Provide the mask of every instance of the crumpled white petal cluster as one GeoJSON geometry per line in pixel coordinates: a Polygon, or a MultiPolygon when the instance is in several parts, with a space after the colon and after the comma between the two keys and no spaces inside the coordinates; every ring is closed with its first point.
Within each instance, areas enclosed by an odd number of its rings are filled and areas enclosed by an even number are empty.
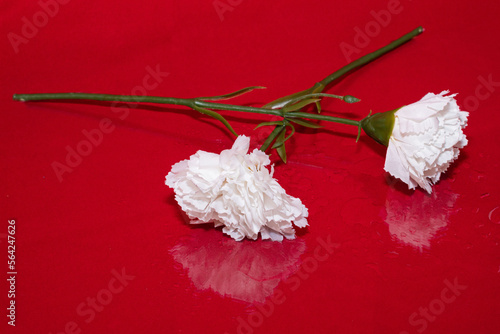
{"type": "Polygon", "coordinates": [[[414,189],[417,185],[425,189],[428,193],[432,192],[432,186],[440,179],[441,173],[445,172],[451,163],[458,157],[460,149],[467,145],[467,140],[462,130],[467,124],[468,112],[460,111],[455,98],[456,94],[448,95],[449,91],[444,91],[439,94],[428,93],[421,100],[396,111],[394,128],[389,141],[385,164],[385,171],[407,183],[410,189],[414,189]]]}
{"type": "Polygon", "coordinates": [[[214,222],[215,227],[224,226],[222,231],[238,241],[247,238],[255,240],[261,234],[262,239],[283,240],[283,236],[289,239],[295,239],[295,232],[292,223],[299,227],[307,227],[308,210],[298,198],[287,195],[285,191],[273,177],[273,166],[270,171],[265,167],[270,164],[269,157],[263,152],[257,149],[248,154],[250,139],[244,136],[238,136],[231,149],[222,151],[220,155],[199,150],[187,160],[176,163],[166,177],[165,184],[174,189],[176,200],[182,209],[188,216],[193,224],[214,222]]]}

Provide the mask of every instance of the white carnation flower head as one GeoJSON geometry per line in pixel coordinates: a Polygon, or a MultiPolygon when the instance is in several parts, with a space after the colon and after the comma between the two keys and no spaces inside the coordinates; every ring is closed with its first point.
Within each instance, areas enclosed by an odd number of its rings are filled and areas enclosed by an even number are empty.
{"type": "Polygon", "coordinates": [[[467,139],[462,130],[467,126],[468,112],[461,111],[455,99],[456,94],[448,95],[449,91],[444,91],[439,94],[428,93],[421,100],[391,112],[377,114],[368,117],[362,121],[362,128],[372,137],[388,147],[384,169],[392,175],[406,183],[410,189],[420,186],[428,192],[432,193],[432,185],[439,181],[441,174],[447,170],[451,163],[457,159],[460,149],[467,145],[467,139]]]}
{"type": "Polygon", "coordinates": [[[266,166],[270,165],[270,159],[265,153],[257,149],[248,154],[250,139],[245,136],[238,136],[231,149],[225,150],[218,154],[211,153],[200,150],[188,159],[176,163],[166,177],[165,184],[174,189],[176,200],[182,209],[188,216],[193,224],[206,223],[214,223],[214,227],[223,226],[223,232],[238,241],[246,238],[256,240],[260,232],[262,239],[283,240],[283,236],[288,239],[295,239],[295,231],[292,224],[298,227],[306,227],[307,223],[308,210],[302,203],[300,199],[289,196],[273,177],[274,170],[272,165],[270,172],[266,166]]]}

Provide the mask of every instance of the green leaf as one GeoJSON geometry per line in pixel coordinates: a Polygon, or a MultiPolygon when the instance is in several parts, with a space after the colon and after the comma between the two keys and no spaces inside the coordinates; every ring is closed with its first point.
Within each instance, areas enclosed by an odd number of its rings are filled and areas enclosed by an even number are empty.
{"type": "MultiPolygon", "coordinates": [[[[275,149],[282,145],[294,135],[295,131],[295,127],[291,123],[287,122],[287,126],[290,126],[291,130],[291,133],[282,141],[281,141],[278,139],[276,140],[274,146],[273,144],[272,149],[275,149]]],[[[284,132],[286,132],[285,130],[284,132]]]]}
{"type": "Polygon", "coordinates": [[[301,125],[305,127],[312,128],[322,128],[323,126],[313,122],[298,118],[288,118],[286,119],[297,124],[301,125]]]}
{"type": "MultiPolygon", "coordinates": [[[[270,145],[274,140],[280,133],[285,127],[285,125],[277,125],[275,128],[268,137],[261,147],[260,150],[264,152],[268,149],[270,145]]],[[[282,122],[279,123],[282,124],[282,122]]]]}
{"type": "Polygon", "coordinates": [[[260,86],[250,86],[252,87],[247,87],[231,93],[223,95],[208,97],[204,97],[196,98],[199,100],[214,101],[231,99],[249,92],[256,89],[266,89],[266,87],[260,86]]]}
{"type": "Polygon", "coordinates": [[[291,132],[287,138],[284,140],[286,141],[290,138],[295,134],[295,126],[289,122],[287,120],[287,127],[288,125],[291,129],[291,132]]]}
{"type": "Polygon", "coordinates": [[[273,121],[269,122],[263,122],[257,125],[254,129],[255,130],[260,127],[265,126],[279,125],[283,123],[282,121],[273,121]]]}
{"type": "Polygon", "coordinates": [[[321,105],[319,101],[317,103],[316,101],[316,106],[318,114],[319,113],[321,113],[321,105]]]}
{"type": "MultiPolygon", "coordinates": [[[[318,83],[318,84],[308,89],[286,96],[273,101],[263,106],[262,108],[269,109],[277,109],[281,108],[286,109],[284,108],[290,105],[293,105],[297,102],[307,99],[317,98],[322,97],[328,97],[340,99],[348,103],[353,103],[361,101],[354,97],[349,95],[343,96],[331,94],[322,93],[324,86],[318,83]]],[[[321,108],[317,102],[318,111],[321,111],[321,108]]]]}
{"type": "Polygon", "coordinates": [[[296,99],[302,97],[302,96],[310,94],[312,92],[312,88],[309,88],[309,89],[285,96],[275,100],[263,106],[262,108],[267,109],[277,109],[281,108],[286,105],[291,101],[296,99]]]}
{"type": "Polygon", "coordinates": [[[281,160],[285,163],[287,163],[287,159],[285,143],[285,127],[280,133],[278,136],[277,141],[281,141],[283,144],[280,146],[276,148],[276,150],[281,160]]]}
{"type": "Polygon", "coordinates": [[[322,93],[309,93],[311,94],[306,94],[290,100],[284,107],[286,107],[289,105],[291,105],[303,100],[308,99],[315,99],[323,97],[329,97],[343,100],[344,97],[339,95],[330,94],[322,93]]]}
{"type": "Polygon", "coordinates": [[[282,108],[283,112],[291,112],[299,110],[308,105],[320,101],[320,99],[305,99],[291,105],[286,105],[286,106],[282,108]]]}
{"type": "Polygon", "coordinates": [[[238,136],[238,135],[234,130],[226,119],[221,115],[214,111],[193,105],[193,109],[200,112],[200,113],[205,114],[214,118],[218,120],[224,124],[228,130],[236,136],[238,136]]]}

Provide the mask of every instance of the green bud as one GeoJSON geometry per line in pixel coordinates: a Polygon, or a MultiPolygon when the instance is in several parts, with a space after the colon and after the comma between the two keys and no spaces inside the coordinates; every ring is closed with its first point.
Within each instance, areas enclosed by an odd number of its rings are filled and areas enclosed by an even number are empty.
{"type": "Polygon", "coordinates": [[[369,136],[385,146],[388,146],[389,140],[392,134],[393,129],[395,121],[395,113],[399,108],[394,110],[367,116],[367,117],[360,121],[362,127],[366,134],[370,135],[369,136]]]}
{"type": "Polygon", "coordinates": [[[361,100],[353,96],[349,95],[345,95],[343,98],[343,102],[344,101],[348,103],[355,103],[360,101],[361,100]]]}

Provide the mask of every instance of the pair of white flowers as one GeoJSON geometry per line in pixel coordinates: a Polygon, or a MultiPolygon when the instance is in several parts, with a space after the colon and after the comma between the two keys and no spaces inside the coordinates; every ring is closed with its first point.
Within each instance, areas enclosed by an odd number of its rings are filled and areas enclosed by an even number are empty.
{"type": "MultiPolygon", "coordinates": [[[[298,227],[307,227],[308,210],[299,199],[288,195],[273,177],[273,166],[269,172],[270,159],[265,153],[256,149],[248,155],[250,139],[244,136],[239,136],[231,149],[222,151],[220,155],[201,151],[174,165],[171,171],[166,177],[166,185],[174,189],[176,200],[194,224],[201,223],[214,223],[215,227],[223,226],[222,231],[238,241],[247,238],[255,240],[260,233],[262,239],[282,240],[283,236],[288,239],[295,238],[295,231],[292,224],[298,227]]],[[[431,194],[431,186],[439,180],[441,175],[459,155],[459,150],[467,144],[467,140],[462,130],[466,126],[468,113],[460,110],[453,95],[448,95],[448,90],[438,94],[428,93],[420,101],[401,108],[389,116],[394,118],[392,131],[389,138],[385,166],[386,171],[405,182],[412,190],[418,185],[431,194]]]]}

